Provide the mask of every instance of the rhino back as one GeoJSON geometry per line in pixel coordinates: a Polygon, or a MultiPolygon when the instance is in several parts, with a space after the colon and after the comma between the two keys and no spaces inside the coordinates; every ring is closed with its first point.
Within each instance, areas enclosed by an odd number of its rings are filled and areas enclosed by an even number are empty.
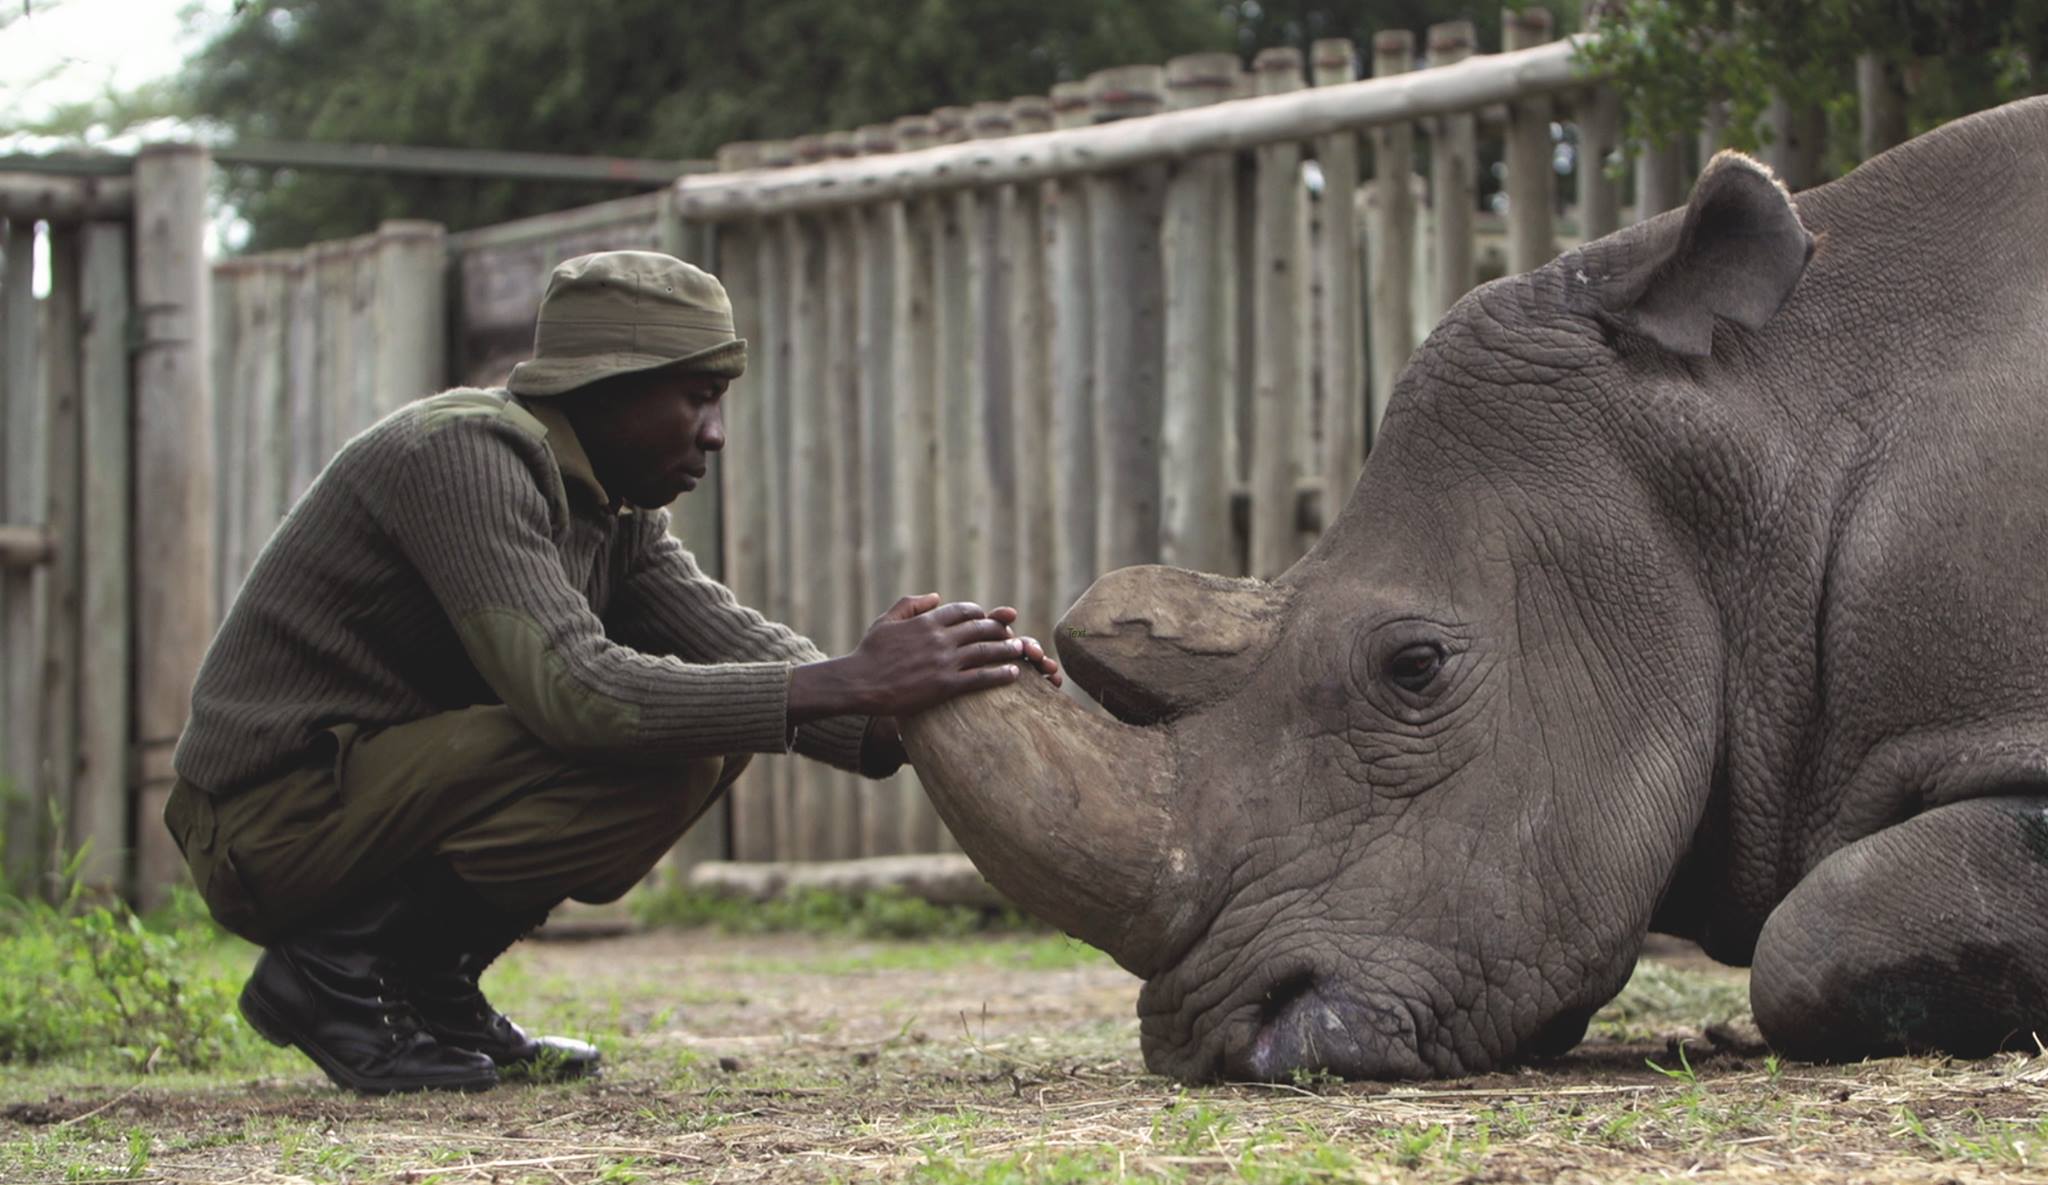
{"type": "Polygon", "coordinates": [[[1764,621],[1807,622],[1808,638],[1758,650],[1761,655],[1803,654],[1774,677],[1809,684],[1781,698],[1805,707],[1757,726],[1780,733],[1762,745],[1783,755],[1752,795],[1776,797],[1777,852],[1763,906],[1837,848],[1942,802],[2048,782],[2048,233],[2048,98],[2014,104],[1952,124],[1869,163],[1847,178],[1798,196],[1799,214],[1821,243],[1798,295],[1764,337],[1802,467],[1788,519],[1812,524],[1799,561],[1778,598],[1805,601],[1808,612],[1764,615],[1764,621]]]}

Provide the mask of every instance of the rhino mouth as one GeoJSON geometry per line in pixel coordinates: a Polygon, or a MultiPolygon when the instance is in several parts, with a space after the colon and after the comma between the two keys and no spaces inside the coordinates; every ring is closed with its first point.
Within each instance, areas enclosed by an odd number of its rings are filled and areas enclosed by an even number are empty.
{"type": "Polygon", "coordinates": [[[1412,1079],[1461,1072],[1459,1060],[1444,1047],[1433,1009],[1387,984],[1342,971],[1327,960],[1281,961],[1265,974],[1230,988],[1194,960],[1147,983],[1141,998],[1140,1013],[1147,1066],[1155,1072],[1191,1081],[1288,1082],[1306,1075],[1326,1074],[1348,1079],[1412,1079]]]}

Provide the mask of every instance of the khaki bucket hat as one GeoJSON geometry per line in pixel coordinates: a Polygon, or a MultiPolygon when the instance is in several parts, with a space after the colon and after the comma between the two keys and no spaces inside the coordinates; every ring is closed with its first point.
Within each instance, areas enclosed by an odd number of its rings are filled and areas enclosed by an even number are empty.
{"type": "Polygon", "coordinates": [[[718,279],[693,265],[665,254],[641,251],[613,251],[582,255],[554,267],[541,302],[532,358],[515,366],[506,386],[520,396],[556,396],[609,376],[674,366],[736,379],[745,370],[746,342],[735,335],[730,300],[718,279]]]}

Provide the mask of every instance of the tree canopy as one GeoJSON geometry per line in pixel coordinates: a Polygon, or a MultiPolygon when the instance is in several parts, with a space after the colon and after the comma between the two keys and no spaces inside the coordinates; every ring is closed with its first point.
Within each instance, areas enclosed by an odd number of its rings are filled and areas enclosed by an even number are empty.
{"type": "MultiPolygon", "coordinates": [[[[1499,7],[1460,0],[1012,0],[699,0],[684,6],[658,0],[250,0],[189,66],[181,82],[186,104],[244,139],[372,142],[663,158],[707,158],[722,143],[851,128],[949,104],[1045,93],[1053,83],[1114,65],[1161,62],[1184,52],[1256,49],[1342,35],[1364,43],[1376,28],[1415,28],[1468,15],[1497,30],[1499,7]]],[[[430,217],[457,229],[618,195],[619,190],[575,185],[239,170],[229,181],[230,199],[252,226],[252,248],[287,245],[362,231],[384,217],[430,217]]]]}
{"type": "Polygon", "coordinates": [[[1614,35],[1602,41],[1590,57],[1610,72],[1622,94],[1627,134],[1633,139],[1662,140],[1698,129],[1709,103],[1727,104],[1727,144],[1754,150],[1769,138],[1762,118],[1775,92],[1794,104],[1823,108],[1829,117],[1832,171],[1840,172],[1855,163],[1857,106],[1855,60],[1871,54],[1885,67],[1906,106],[1908,134],[1917,134],[1951,118],[2041,91],[2048,83],[2048,0],[1598,0],[1614,35]]]}

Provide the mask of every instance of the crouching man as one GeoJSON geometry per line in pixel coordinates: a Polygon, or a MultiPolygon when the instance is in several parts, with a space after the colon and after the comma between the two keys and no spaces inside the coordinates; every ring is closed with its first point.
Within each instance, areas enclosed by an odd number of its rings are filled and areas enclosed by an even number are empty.
{"type": "Polygon", "coordinates": [[[830,660],[805,638],[741,605],[670,534],[666,504],[694,487],[725,440],[721,400],[746,363],[723,288],[707,273],[661,254],[613,251],[556,267],[543,298],[534,352],[501,389],[457,389],[405,406],[347,444],[306,491],[258,558],[199,671],[165,819],[216,919],[265,948],[239,1001],[246,1019],[267,1039],[299,1048],[337,1083],[361,1092],[486,1088],[513,1067],[580,1075],[599,1060],[587,1043],[528,1035],[485,1000],[478,975],[563,900],[610,902],[636,884],[758,753],[795,752],[877,778],[905,760],[893,718],[1017,677],[1027,662],[1057,680],[1057,668],[1034,640],[1012,636],[1013,611],[906,596],[874,623],[853,653],[830,660]]]}

